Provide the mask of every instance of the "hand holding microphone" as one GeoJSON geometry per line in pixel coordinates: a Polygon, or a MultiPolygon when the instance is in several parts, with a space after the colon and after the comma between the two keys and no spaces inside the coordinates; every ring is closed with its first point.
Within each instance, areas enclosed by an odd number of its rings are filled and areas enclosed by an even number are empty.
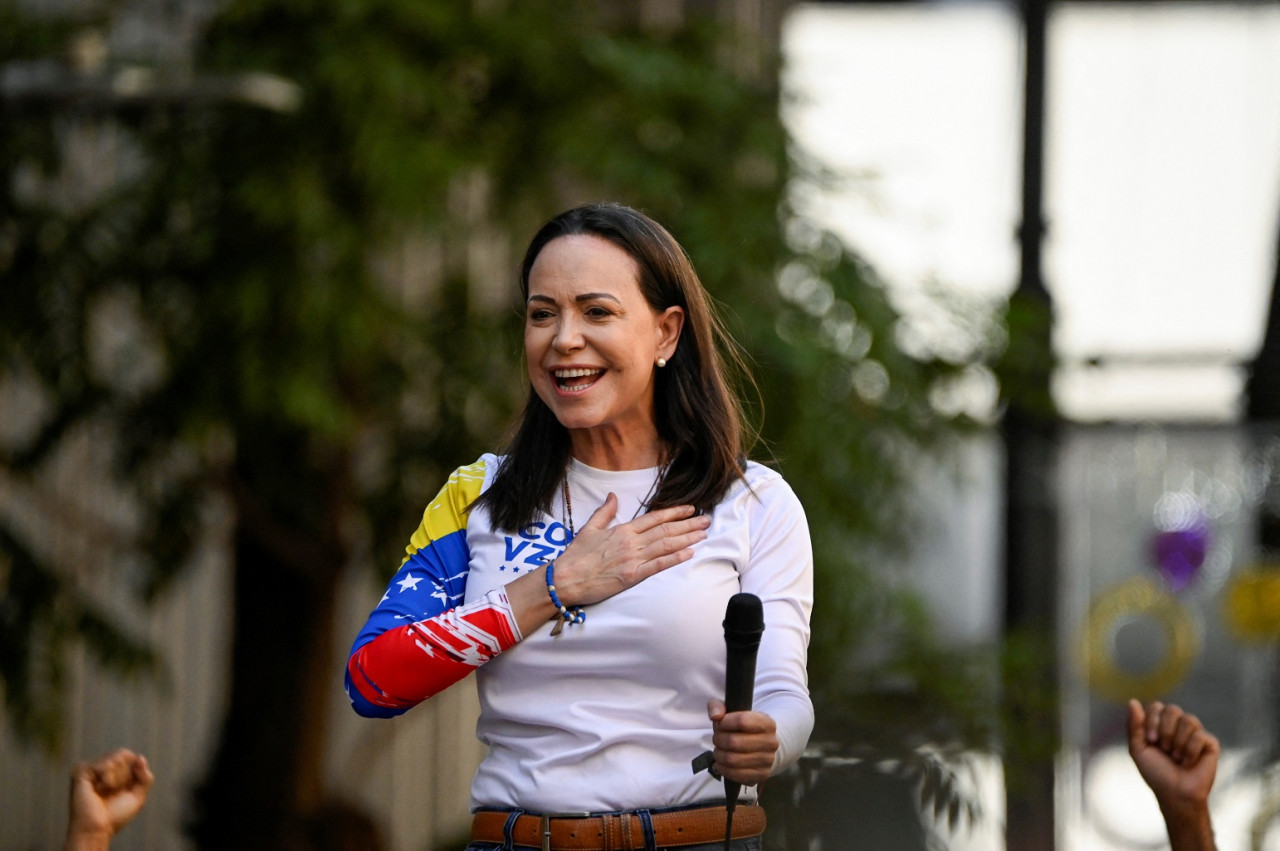
{"type": "Polygon", "coordinates": [[[779,745],[776,733],[776,724],[770,716],[747,710],[728,715],[722,701],[713,700],[708,703],[708,714],[714,726],[712,758],[714,762],[710,767],[714,774],[734,784],[733,795],[736,799],[739,787],[757,785],[767,779],[770,775],[779,745]]]}
{"type": "Polygon", "coordinates": [[[708,751],[693,760],[694,773],[707,768],[715,777],[723,779],[726,799],[725,851],[730,849],[734,814],[741,785],[755,785],[768,777],[778,746],[775,722],[769,716],[752,711],[757,651],[764,628],[762,603],[757,596],[740,592],[729,600],[724,623],[726,646],[726,670],[725,701],[711,700],[708,704],[708,713],[713,725],[713,751],[708,751]]]}
{"type": "Polygon", "coordinates": [[[774,720],[768,716],[752,711],[757,653],[764,627],[762,602],[754,594],[738,593],[729,600],[725,613],[726,670],[724,703],[713,699],[708,705],[709,716],[713,723],[714,771],[726,780],[726,797],[736,801],[740,785],[755,785],[768,777],[778,745],[774,720]]]}
{"type": "Polygon", "coordinates": [[[708,715],[713,724],[713,751],[706,751],[693,761],[693,771],[709,770],[719,779],[724,778],[734,784],[732,797],[736,799],[738,786],[759,784],[769,776],[779,744],[774,720],[766,714],[751,711],[754,686],[757,650],[764,627],[762,605],[756,596],[744,593],[735,595],[729,602],[724,622],[726,641],[726,670],[725,701],[712,699],[708,703],[708,715]]]}

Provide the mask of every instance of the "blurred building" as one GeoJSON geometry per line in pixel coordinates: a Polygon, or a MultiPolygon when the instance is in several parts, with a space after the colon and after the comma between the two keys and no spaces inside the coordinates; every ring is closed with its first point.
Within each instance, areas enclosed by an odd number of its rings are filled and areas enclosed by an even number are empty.
{"type": "MultiPolygon", "coordinates": [[[[1161,848],[1163,827],[1122,746],[1119,702],[1124,692],[1156,693],[1195,709],[1229,747],[1214,804],[1222,849],[1250,849],[1251,835],[1274,844],[1275,802],[1259,765],[1274,749],[1274,608],[1266,608],[1275,554],[1259,540],[1259,519],[1270,510],[1276,474],[1274,426],[1242,424],[1246,370],[1261,341],[1275,274],[1280,157],[1280,10],[1274,4],[1054,3],[1048,25],[1045,282],[1057,307],[1055,398],[1070,423],[1062,433],[1057,484],[1061,565],[1057,601],[1064,751],[1057,773],[1059,849],[1161,848]]],[[[785,33],[790,122],[803,147],[837,171],[835,184],[800,186],[797,199],[847,238],[890,282],[920,335],[949,333],[931,311],[937,292],[998,300],[1015,284],[1022,41],[1015,4],[981,3],[807,4],[792,12],[785,33]]],[[[926,475],[927,533],[906,566],[943,624],[985,641],[998,633],[1000,520],[991,508],[998,487],[999,450],[961,463],[966,473],[941,485],[926,475]]],[[[1002,848],[991,835],[949,837],[952,848],[1002,848]]]]}

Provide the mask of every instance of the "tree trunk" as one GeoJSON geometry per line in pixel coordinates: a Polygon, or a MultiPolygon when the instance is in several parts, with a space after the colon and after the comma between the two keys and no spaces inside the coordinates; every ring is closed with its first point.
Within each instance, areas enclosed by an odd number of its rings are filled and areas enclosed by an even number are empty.
{"type": "Polygon", "coordinates": [[[323,767],[328,708],[336,679],[333,655],[333,627],[338,579],[347,557],[338,530],[339,508],[346,492],[343,464],[307,465],[305,440],[264,439],[260,433],[254,437],[255,448],[237,462],[239,481],[252,483],[236,493],[237,523],[234,538],[234,603],[229,702],[220,740],[209,773],[195,794],[195,814],[189,829],[199,849],[270,849],[288,851],[318,847],[309,836],[308,822],[319,817],[324,796],[323,767]],[[283,448],[273,454],[266,447],[283,448]]]}
{"type": "Polygon", "coordinates": [[[306,821],[319,807],[323,790],[321,773],[329,690],[335,682],[331,649],[338,564],[320,566],[307,576],[274,558],[252,535],[240,529],[235,538],[234,628],[229,703],[219,745],[210,773],[197,794],[197,817],[191,832],[201,849],[306,849],[306,821]]]}

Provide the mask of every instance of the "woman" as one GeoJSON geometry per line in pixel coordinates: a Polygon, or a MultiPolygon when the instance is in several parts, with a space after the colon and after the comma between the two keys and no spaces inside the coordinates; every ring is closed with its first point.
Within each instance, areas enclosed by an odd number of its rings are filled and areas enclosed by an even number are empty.
{"type": "Polygon", "coordinates": [[[357,712],[375,717],[397,715],[476,669],[481,708],[476,734],[490,748],[472,784],[473,848],[723,848],[723,777],[748,787],[734,817],[735,849],[760,849],[764,820],[752,788],[799,757],[814,722],[805,673],[812,590],[812,554],[802,509],[786,483],[773,471],[743,460],[740,410],[728,388],[718,348],[727,342],[687,256],[667,231],[643,214],[621,205],[592,205],[565,212],[542,227],[527,249],[520,277],[526,312],[524,342],[532,391],[508,452],[459,469],[427,509],[399,570],[355,643],[347,670],[347,691],[357,712]],[[725,653],[721,620],[729,597],[743,590],[762,598],[765,616],[752,711],[726,713],[723,704],[725,653]],[[712,772],[693,773],[689,761],[712,747],[712,772]]]}

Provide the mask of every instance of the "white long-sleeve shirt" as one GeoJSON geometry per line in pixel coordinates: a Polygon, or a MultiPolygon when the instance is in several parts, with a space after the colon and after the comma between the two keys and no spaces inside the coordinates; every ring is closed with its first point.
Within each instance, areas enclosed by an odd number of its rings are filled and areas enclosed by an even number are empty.
{"type": "MultiPolygon", "coordinates": [[[[705,772],[693,774],[690,761],[711,746],[712,727],[705,710],[708,699],[724,697],[725,644],[722,623],[728,599],[740,591],[756,594],[763,602],[765,626],[758,655],[753,708],[775,719],[780,745],[773,770],[779,771],[799,757],[813,727],[813,712],[807,689],[806,661],[813,592],[811,544],[803,509],[791,489],[775,471],[750,462],[744,482],[737,482],[714,511],[706,540],[694,545],[694,557],[588,609],[585,624],[568,625],[554,638],[548,624],[477,668],[481,712],[476,733],[489,748],[472,785],[472,807],[518,807],[539,812],[608,811],[679,805],[723,797],[723,785],[705,772]]],[[[568,543],[568,511],[558,497],[551,513],[517,534],[491,530],[488,512],[477,506],[465,521],[469,554],[465,598],[469,604],[530,570],[544,571],[543,559],[556,557],[568,543]]],[[[620,501],[615,524],[629,521],[651,495],[659,470],[601,471],[573,461],[567,473],[575,528],[581,528],[612,491],[620,501]]],[[[483,489],[490,484],[499,459],[485,455],[483,489]]]]}

